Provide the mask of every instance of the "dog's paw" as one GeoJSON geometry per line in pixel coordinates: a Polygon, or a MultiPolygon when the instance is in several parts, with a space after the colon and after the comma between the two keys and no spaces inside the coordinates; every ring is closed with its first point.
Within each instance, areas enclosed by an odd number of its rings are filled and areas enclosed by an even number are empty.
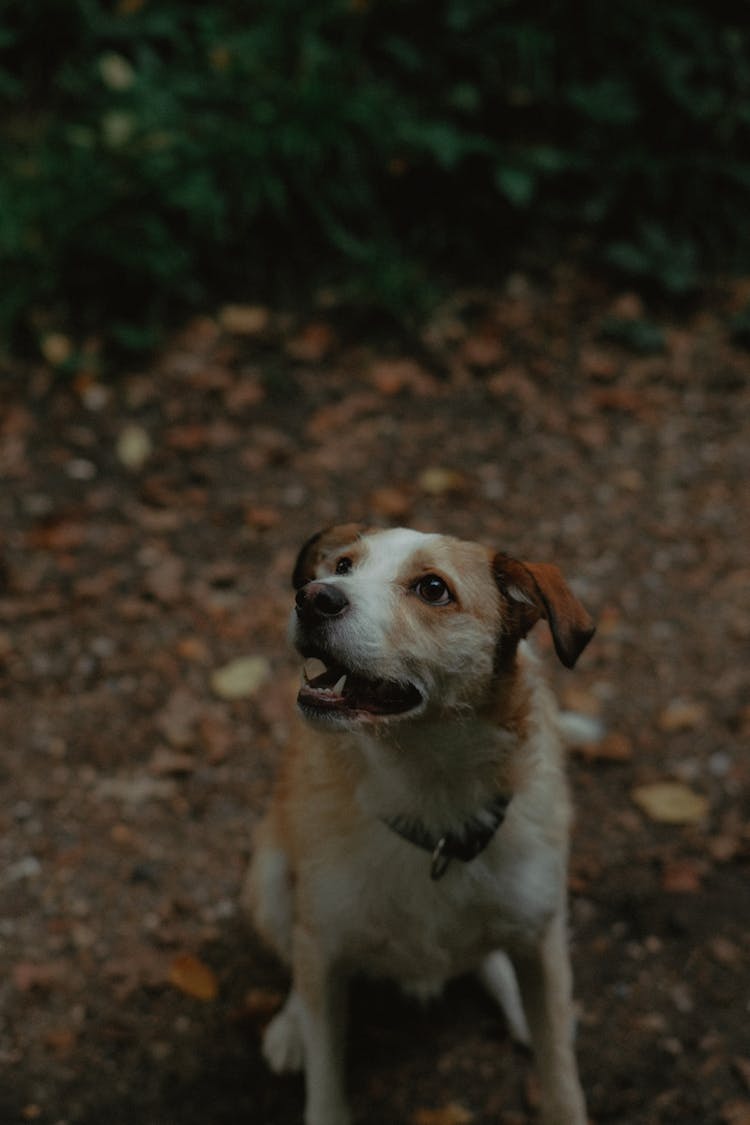
{"type": "Polygon", "coordinates": [[[274,1018],[268,1026],[263,1037],[263,1054],[269,1066],[275,1073],[280,1074],[301,1071],[304,1066],[305,1053],[302,1031],[293,1000],[289,1000],[284,1007],[274,1018]]]}
{"type": "Polygon", "coordinates": [[[507,954],[497,951],[488,956],[480,967],[479,978],[487,991],[503,1011],[511,1037],[515,1043],[528,1048],[531,1044],[531,1039],[514,970],[507,954]]]}
{"type": "Polygon", "coordinates": [[[305,1125],[351,1125],[351,1119],[347,1106],[339,1104],[335,1106],[329,1105],[314,1107],[308,1107],[305,1117],[305,1125]]]}

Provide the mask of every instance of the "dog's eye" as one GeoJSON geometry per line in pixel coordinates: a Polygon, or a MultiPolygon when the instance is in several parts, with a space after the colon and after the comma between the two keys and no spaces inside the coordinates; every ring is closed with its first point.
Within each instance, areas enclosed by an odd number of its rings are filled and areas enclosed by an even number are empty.
{"type": "Polygon", "coordinates": [[[418,581],[415,587],[416,591],[422,600],[432,605],[447,605],[453,600],[449,589],[445,581],[437,575],[429,574],[418,581]]]}
{"type": "Polygon", "coordinates": [[[336,562],[335,573],[338,575],[344,575],[349,573],[353,567],[352,559],[348,557],[342,557],[336,562]]]}

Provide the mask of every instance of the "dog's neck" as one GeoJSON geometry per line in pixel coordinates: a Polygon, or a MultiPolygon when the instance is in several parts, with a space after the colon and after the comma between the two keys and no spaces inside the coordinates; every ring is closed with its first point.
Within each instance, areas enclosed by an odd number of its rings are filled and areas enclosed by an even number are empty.
{"type": "Polygon", "coordinates": [[[513,786],[511,767],[519,740],[516,732],[498,727],[486,718],[474,715],[461,719],[395,725],[391,731],[374,736],[364,733],[355,735],[365,766],[356,797],[368,814],[382,818],[404,818],[418,821],[431,831],[441,831],[460,825],[500,793],[510,796],[513,786]]]}

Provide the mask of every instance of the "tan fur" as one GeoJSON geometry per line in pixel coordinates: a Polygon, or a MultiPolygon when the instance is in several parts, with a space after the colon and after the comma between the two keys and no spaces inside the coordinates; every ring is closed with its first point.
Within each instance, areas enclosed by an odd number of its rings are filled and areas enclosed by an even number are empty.
{"type": "Polygon", "coordinates": [[[372,679],[417,683],[420,706],[403,715],[349,714],[343,703],[333,711],[331,726],[301,725],[285,756],[271,808],[258,829],[243,898],[261,935],[292,968],[291,997],[266,1031],[264,1050],[274,1070],[306,1070],[306,1125],[348,1125],[350,1118],[344,1091],[345,984],[356,971],[395,978],[417,995],[428,995],[454,974],[474,970],[503,1005],[515,1035],[529,1034],[537,1060],[546,1125],[585,1125],[586,1115],[572,1048],[571,982],[565,931],[565,892],[570,812],[555,705],[522,638],[540,616],[549,619],[560,658],[572,664],[593,631],[589,618],[555,569],[517,562],[470,543],[405,531],[366,532],[349,524],[307,543],[294,570],[302,609],[292,623],[293,640],[303,649],[309,638],[304,614],[340,664],[372,679]],[[512,796],[506,819],[483,852],[469,863],[454,859],[441,881],[430,880],[430,854],[396,834],[381,817],[410,816],[435,833],[461,826],[499,792],[512,796]],[[305,600],[335,587],[348,600],[343,611],[318,623],[305,600]],[[446,580],[451,600],[439,607],[424,600],[419,582],[427,575],[446,580]]]}

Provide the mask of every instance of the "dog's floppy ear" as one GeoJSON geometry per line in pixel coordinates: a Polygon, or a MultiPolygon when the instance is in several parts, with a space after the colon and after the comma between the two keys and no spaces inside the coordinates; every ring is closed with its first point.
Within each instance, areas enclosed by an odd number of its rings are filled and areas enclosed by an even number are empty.
{"type": "Polygon", "coordinates": [[[350,523],[326,528],[316,533],[307,540],[299,552],[292,574],[292,584],[295,589],[299,589],[314,578],[318,563],[328,555],[335,553],[358,539],[365,529],[364,524],[350,523]]]}
{"type": "Polygon", "coordinates": [[[548,621],[557,655],[565,667],[572,668],[595,632],[595,624],[585,609],[568,587],[558,567],[553,564],[522,562],[502,553],[494,555],[492,567],[496,582],[511,614],[511,633],[522,639],[541,617],[548,621]]]}

